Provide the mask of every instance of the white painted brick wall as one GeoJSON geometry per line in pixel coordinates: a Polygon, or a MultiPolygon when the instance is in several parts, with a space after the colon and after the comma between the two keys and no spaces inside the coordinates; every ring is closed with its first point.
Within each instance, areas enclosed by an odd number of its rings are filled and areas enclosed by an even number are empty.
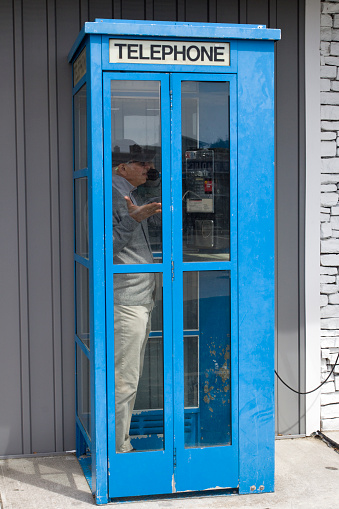
{"type": "Polygon", "coordinates": [[[321,419],[321,427],[322,431],[327,431],[338,430],[339,428],[339,418],[329,419],[323,419],[325,418],[321,419]]]}
{"type": "MultiPolygon", "coordinates": [[[[325,381],[334,364],[339,351],[339,281],[338,277],[339,257],[339,104],[339,1],[321,1],[321,45],[320,54],[321,76],[321,152],[322,156],[321,175],[320,245],[321,259],[321,295],[320,299],[321,311],[321,380],[325,381]]],[[[331,377],[322,387],[321,404],[321,427],[323,431],[339,430],[339,367],[337,367],[331,377]]]]}
{"type": "MultiPolygon", "coordinates": [[[[321,341],[325,338],[333,338],[337,340],[339,337],[339,330],[335,329],[331,330],[321,330],[320,335],[321,333],[321,341]]],[[[339,347],[339,342],[338,345],[339,347]]]]}
{"type": "MultiPolygon", "coordinates": [[[[335,13],[339,13],[339,3],[333,2],[322,2],[322,8],[321,10],[322,14],[335,13]]],[[[323,15],[322,18],[323,20],[323,15]]],[[[329,25],[324,25],[327,26],[329,25]]]]}

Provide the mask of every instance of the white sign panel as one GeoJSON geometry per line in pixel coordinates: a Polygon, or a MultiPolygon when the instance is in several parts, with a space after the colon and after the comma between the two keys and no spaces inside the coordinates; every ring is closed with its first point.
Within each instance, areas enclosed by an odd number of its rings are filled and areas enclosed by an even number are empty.
{"type": "Polygon", "coordinates": [[[186,65],[230,66],[230,52],[229,43],[213,42],[179,41],[137,40],[129,40],[110,39],[109,44],[109,63],[121,63],[164,64],[171,65],[175,64],[186,65]]]}

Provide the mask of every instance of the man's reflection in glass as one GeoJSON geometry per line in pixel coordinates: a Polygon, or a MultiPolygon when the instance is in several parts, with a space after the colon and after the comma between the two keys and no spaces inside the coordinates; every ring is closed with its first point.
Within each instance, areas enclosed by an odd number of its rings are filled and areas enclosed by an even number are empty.
{"type": "MultiPolygon", "coordinates": [[[[155,285],[155,273],[129,273],[127,274],[114,274],[114,326],[115,348],[115,386],[116,448],[117,452],[129,452],[133,450],[130,440],[129,431],[139,380],[142,372],[145,349],[151,326],[151,313],[154,305],[155,285]]],[[[142,203],[136,191],[138,187],[146,182],[149,169],[153,167],[151,160],[154,154],[141,148],[131,140],[122,140],[115,143],[113,151],[113,184],[112,191],[113,213],[113,264],[150,264],[154,262],[149,239],[147,219],[161,212],[161,202],[142,203]]]]}

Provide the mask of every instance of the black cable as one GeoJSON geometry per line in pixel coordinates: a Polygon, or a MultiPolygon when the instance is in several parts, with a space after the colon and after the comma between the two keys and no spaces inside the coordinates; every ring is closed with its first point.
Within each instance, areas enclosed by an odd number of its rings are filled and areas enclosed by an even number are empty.
{"type": "Polygon", "coordinates": [[[339,444],[333,440],[328,437],[324,434],[318,430],[310,435],[316,438],[320,439],[325,442],[328,446],[333,448],[335,451],[335,452],[339,453],[339,444]]]}
{"type": "Polygon", "coordinates": [[[333,366],[331,371],[328,376],[319,386],[312,390],[306,392],[298,391],[289,386],[278,374],[276,370],[275,369],[275,373],[278,379],[288,388],[295,393],[302,395],[306,395],[314,392],[324,385],[328,380],[332,374],[338,362],[339,358],[339,352],[338,354],[335,363],[333,366]]]}

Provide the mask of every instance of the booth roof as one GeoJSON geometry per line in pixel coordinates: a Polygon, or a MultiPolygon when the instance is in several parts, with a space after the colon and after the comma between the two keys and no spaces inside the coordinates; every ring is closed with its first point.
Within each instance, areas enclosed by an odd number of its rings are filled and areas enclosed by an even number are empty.
{"type": "Polygon", "coordinates": [[[86,22],[78,36],[68,56],[70,62],[86,34],[121,36],[163,37],[174,39],[181,39],[190,38],[203,40],[210,39],[232,39],[268,41],[273,41],[280,40],[282,32],[278,29],[267,29],[265,25],[227,24],[211,23],[155,21],[131,20],[97,19],[93,22],[86,22]]]}

